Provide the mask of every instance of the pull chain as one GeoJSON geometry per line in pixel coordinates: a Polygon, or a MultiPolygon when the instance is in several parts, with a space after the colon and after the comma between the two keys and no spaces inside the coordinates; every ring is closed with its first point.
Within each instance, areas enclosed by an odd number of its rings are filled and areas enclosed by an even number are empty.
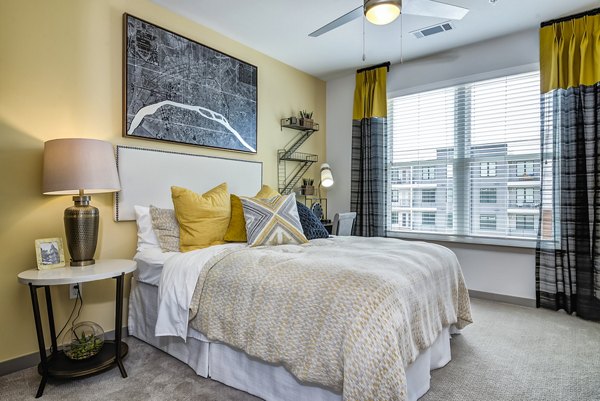
{"type": "Polygon", "coordinates": [[[365,19],[363,15],[362,22],[362,48],[363,52],[362,57],[362,61],[364,62],[366,61],[365,42],[365,19]]]}
{"type": "Polygon", "coordinates": [[[400,37],[401,41],[400,46],[400,63],[403,64],[403,16],[401,12],[400,17],[400,37]]]}

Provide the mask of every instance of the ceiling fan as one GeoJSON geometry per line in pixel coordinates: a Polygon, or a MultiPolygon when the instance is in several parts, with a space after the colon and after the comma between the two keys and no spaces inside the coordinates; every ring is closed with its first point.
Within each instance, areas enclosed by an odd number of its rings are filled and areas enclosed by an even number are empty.
{"type": "Polygon", "coordinates": [[[446,19],[459,20],[463,18],[469,11],[468,9],[431,0],[364,0],[364,4],[338,18],[309,34],[312,37],[317,37],[341,26],[351,21],[363,16],[370,22],[377,25],[384,25],[392,22],[401,14],[434,17],[446,19]]]}

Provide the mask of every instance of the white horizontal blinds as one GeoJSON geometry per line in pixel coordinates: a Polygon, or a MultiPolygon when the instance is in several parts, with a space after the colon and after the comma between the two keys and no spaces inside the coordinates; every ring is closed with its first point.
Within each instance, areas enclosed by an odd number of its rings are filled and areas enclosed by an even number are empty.
{"type": "Polygon", "coordinates": [[[536,238],[538,226],[540,195],[540,130],[539,73],[528,73],[473,83],[391,99],[388,104],[390,151],[390,191],[397,191],[390,199],[390,231],[430,232],[469,236],[479,236],[505,238],[536,238]]]}
{"type": "Polygon", "coordinates": [[[540,198],[540,114],[539,73],[534,72],[469,84],[471,93],[470,124],[469,173],[468,180],[470,189],[470,235],[517,238],[536,238],[538,225],[540,198]],[[496,224],[489,223],[484,219],[494,219],[496,224]],[[494,166],[496,172],[490,170],[490,166],[494,166]]]}
{"type": "Polygon", "coordinates": [[[389,187],[392,193],[390,205],[390,218],[388,225],[391,230],[448,233],[453,232],[453,158],[455,101],[454,90],[451,88],[392,99],[388,104],[388,125],[393,133],[390,137],[390,180],[389,187]]]}

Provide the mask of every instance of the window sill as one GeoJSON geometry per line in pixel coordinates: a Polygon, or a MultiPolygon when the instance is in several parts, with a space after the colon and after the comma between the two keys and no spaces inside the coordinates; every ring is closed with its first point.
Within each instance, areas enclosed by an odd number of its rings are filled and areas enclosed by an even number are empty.
{"type": "Polygon", "coordinates": [[[483,245],[515,248],[532,249],[536,249],[537,240],[531,239],[510,239],[487,237],[476,237],[440,234],[428,233],[416,233],[392,231],[387,231],[386,237],[410,240],[430,241],[451,243],[483,245]]]}

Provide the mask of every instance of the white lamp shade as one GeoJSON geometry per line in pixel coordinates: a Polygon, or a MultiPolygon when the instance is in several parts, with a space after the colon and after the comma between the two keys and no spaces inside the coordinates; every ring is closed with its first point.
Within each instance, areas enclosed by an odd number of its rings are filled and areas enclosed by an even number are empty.
{"type": "Polygon", "coordinates": [[[334,182],[334,181],[332,173],[330,166],[326,163],[321,164],[321,185],[326,188],[333,186],[334,182]]]}
{"type": "Polygon", "coordinates": [[[112,192],[120,191],[120,183],[116,166],[113,146],[109,142],[93,139],[69,138],[52,140],[45,142],[44,147],[43,174],[43,194],[50,195],[63,195],[78,194],[79,190],[83,190],[88,194],[112,192]]]}
{"type": "Polygon", "coordinates": [[[377,25],[385,25],[391,23],[400,15],[401,9],[401,1],[383,0],[370,0],[365,3],[365,17],[370,22],[377,25]]]}

